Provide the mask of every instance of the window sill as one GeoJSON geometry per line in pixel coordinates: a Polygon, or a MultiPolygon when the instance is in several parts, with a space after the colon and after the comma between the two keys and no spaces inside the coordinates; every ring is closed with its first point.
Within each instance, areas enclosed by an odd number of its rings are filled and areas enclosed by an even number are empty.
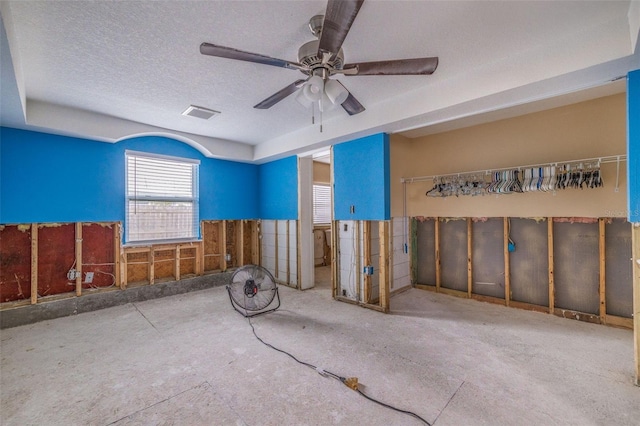
{"type": "Polygon", "coordinates": [[[204,240],[198,239],[169,239],[165,240],[139,241],[126,243],[123,246],[123,248],[135,248],[156,246],[167,245],[175,245],[195,243],[200,243],[204,240]]]}

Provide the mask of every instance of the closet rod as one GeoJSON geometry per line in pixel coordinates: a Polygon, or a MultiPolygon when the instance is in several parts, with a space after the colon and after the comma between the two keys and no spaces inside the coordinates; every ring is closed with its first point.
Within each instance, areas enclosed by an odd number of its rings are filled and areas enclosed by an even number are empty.
{"type": "Polygon", "coordinates": [[[401,183],[411,183],[431,180],[435,178],[456,176],[474,174],[488,174],[493,172],[511,170],[518,170],[530,168],[541,167],[556,166],[566,164],[585,163],[598,161],[600,163],[619,163],[621,161],[626,161],[627,157],[626,155],[615,155],[613,156],[606,156],[582,159],[564,161],[550,162],[536,164],[516,166],[500,168],[496,168],[480,170],[449,173],[415,177],[401,178],[401,183]]]}

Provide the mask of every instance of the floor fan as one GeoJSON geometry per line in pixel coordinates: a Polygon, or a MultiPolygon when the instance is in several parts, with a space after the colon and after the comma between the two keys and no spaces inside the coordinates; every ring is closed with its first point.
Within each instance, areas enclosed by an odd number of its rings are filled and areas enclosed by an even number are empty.
{"type": "Polygon", "coordinates": [[[274,278],[270,272],[263,267],[256,265],[245,265],[236,270],[232,275],[230,284],[226,286],[232,306],[234,309],[245,317],[250,317],[261,314],[274,311],[280,307],[280,300],[276,283],[274,278]]]}

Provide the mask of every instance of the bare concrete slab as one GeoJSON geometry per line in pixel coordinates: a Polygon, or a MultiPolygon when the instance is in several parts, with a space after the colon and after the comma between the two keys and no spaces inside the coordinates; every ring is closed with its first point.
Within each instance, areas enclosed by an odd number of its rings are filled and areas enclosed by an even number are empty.
{"type": "MultiPolygon", "coordinates": [[[[291,352],[299,358],[343,376],[357,376],[368,394],[400,408],[413,411],[435,425],[533,425],[600,424],[637,425],[640,414],[640,388],[632,385],[633,365],[632,332],[417,290],[401,293],[391,299],[392,314],[387,315],[331,300],[327,288],[301,292],[281,286],[282,309],[252,320],[258,334],[269,343],[291,352]]],[[[420,425],[416,419],[371,403],[336,380],[324,376],[259,343],[253,335],[247,320],[232,310],[223,286],[157,299],[142,301],[8,329],[1,330],[0,419],[3,425],[67,425],[71,424],[116,425],[172,424],[179,425],[223,424],[240,425],[420,425]]]]}

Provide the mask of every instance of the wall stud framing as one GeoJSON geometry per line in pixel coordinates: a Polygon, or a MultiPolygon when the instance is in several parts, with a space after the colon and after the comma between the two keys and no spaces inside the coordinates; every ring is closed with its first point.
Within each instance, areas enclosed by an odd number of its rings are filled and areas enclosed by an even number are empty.
{"type": "MultiPolygon", "coordinates": [[[[363,276],[362,272],[361,257],[361,251],[360,228],[362,221],[356,220],[353,225],[353,234],[355,250],[355,267],[356,273],[354,278],[355,280],[356,299],[359,303],[362,301],[361,278],[363,276]]],[[[362,241],[363,245],[365,246],[371,242],[366,241],[362,241]]],[[[369,301],[365,299],[365,304],[369,301]]]]}
{"type": "MultiPolygon", "coordinates": [[[[302,233],[302,227],[301,222],[299,219],[296,224],[296,241],[298,242],[296,248],[296,276],[297,274],[296,286],[297,290],[302,288],[302,280],[301,276],[302,272],[301,265],[301,255],[300,242],[302,241],[301,237],[302,233]]],[[[314,282],[315,280],[315,269],[314,271],[314,282]]]]}
{"type": "Polygon", "coordinates": [[[634,223],[632,226],[632,249],[633,255],[632,259],[633,265],[633,319],[634,349],[635,371],[635,382],[636,386],[640,386],[640,223],[634,223]]]}
{"type": "Polygon", "coordinates": [[[222,227],[221,225],[220,233],[221,237],[219,239],[219,250],[221,254],[220,268],[222,272],[225,272],[227,268],[227,259],[226,261],[227,253],[227,248],[226,244],[227,238],[227,231],[226,233],[227,227],[226,220],[221,221],[222,227]]]}
{"type": "Polygon", "coordinates": [[[83,271],[82,264],[82,222],[75,222],[75,250],[76,272],[75,282],[76,292],[76,296],[81,296],[82,292],[83,271]]]}
{"type": "Polygon", "coordinates": [[[122,288],[121,260],[121,229],[119,221],[118,223],[114,223],[113,228],[114,252],[114,268],[113,272],[115,276],[115,286],[122,288]]]}
{"type": "MultiPolygon", "coordinates": [[[[287,266],[286,277],[286,281],[289,285],[293,283],[291,283],[290,274],[290,221],[286,219],[286,258],[287,266]]],[[[297,287],[297,282],[296,284],[296,289],[297,287]]]]}
{"type": "Polygon", "coordinates": [[[440,246],[440,221],[437,216],[434,221],[434,232],[435,262],[435,266],[436,288],[436,292],[440,292],[441,288],[441,269],[440,246]]]}
{"type": "Polygon", "coordinates": [[[155,284],[155,252],[152,246],[148,252],[148,276],[149,284],[151,285],[155,284]]]}
{"type": "Polygon", "coordinates": [[[279,252],[278,231],[278,220],[274,220],[274,239],[275,245],[274,249],[275,257],[274,277],[277,281],[278,280],[279,276],[279,252]]]}
{"type": "Polygon", "coordinates": [[[510,282],[510,265],[509,242],[509,235],[510,231],[509,226],[510,226],[508,217],[503,218],[504,236],[504,263],[505,291],[505,295],[504,297],[506,306],[510,306],[511,293],[510,282]]]}
{"type": "Polygon", "coordinates": [[[606,258],[605,245],[605,228],[606,222],[604,218],[599,218],[598,222],[599,228],[599,317],[601,323],[606,323],[606,266],[605,262],[606,258]]]}
{"type": "Polygon", "coordinates": [[[36,304],[38,297],[38,224],[34,222],[31,226],[31,304],[36,304]]]}
{"type": "MultiPolygon", "coordinates": [[[[371,259],[371,225],[370,221],[364,221],[363,228],[364,252],[364,264],[368,266],[372,264],[371,259]]],[[[364,299],[365,303],[369,303],[371,299],[372,287],[372,276],[367,273],[364,277],[364,299]]]]}
{"type": "Polygon", "coordinates": [[[339,264],[338,255],[338,238],[337,234],[339,229],[339,222],[334,220],[331,223],[331,236],[332,242],[331,247],[332,257],[331,261],[332,269],[332,297],[337,300],[338,293],[337,289],[338,283],[339,264]]]}
{"type": "Polygon", "coordinates": [[[237,267],[241,266],[245,264],[244,255],[245,246],[244,241],[244,226],[247,220],[239,220],[239,228],[236,232],[237,238],[238,243],[237,248],[238,253],[237,258],[237,267]]]}
{"type": "Polygon", "coordinates": [[[388,242],[389,238],[389,221],[381,221],[379,223],[380,251],[379,296],[380,307],[384,313],[389,312],[389,295],[390,291],[389,276],[389,246],[388,242]]]}
{"type": "Polygon", "coordinates": [[[181,259],[180,252],[180,245],[177,245],[175,249],[174,268],[174,276],[175,280],[180,280],[180,274],[181,276],[180,269],[180,257],[181,259]]]}
{"type": "Polygon", "coordinates": [[[467,218],[467,270],[468,286],[467,290],[468,298],[472,298],[473,282],[473,276],[472,253],[473,246],[472,235],[472,222],[471,218],[467,218]]]}
{"type": "Polygon", "coordinates": [[[549,302],[548,306],[550,315],[554,313],[555,299],[554,267],[554,261],[553,238],[553,218],[547,218],[547,222],[548,250],[548,269],[549,291],[549,302]]]}

